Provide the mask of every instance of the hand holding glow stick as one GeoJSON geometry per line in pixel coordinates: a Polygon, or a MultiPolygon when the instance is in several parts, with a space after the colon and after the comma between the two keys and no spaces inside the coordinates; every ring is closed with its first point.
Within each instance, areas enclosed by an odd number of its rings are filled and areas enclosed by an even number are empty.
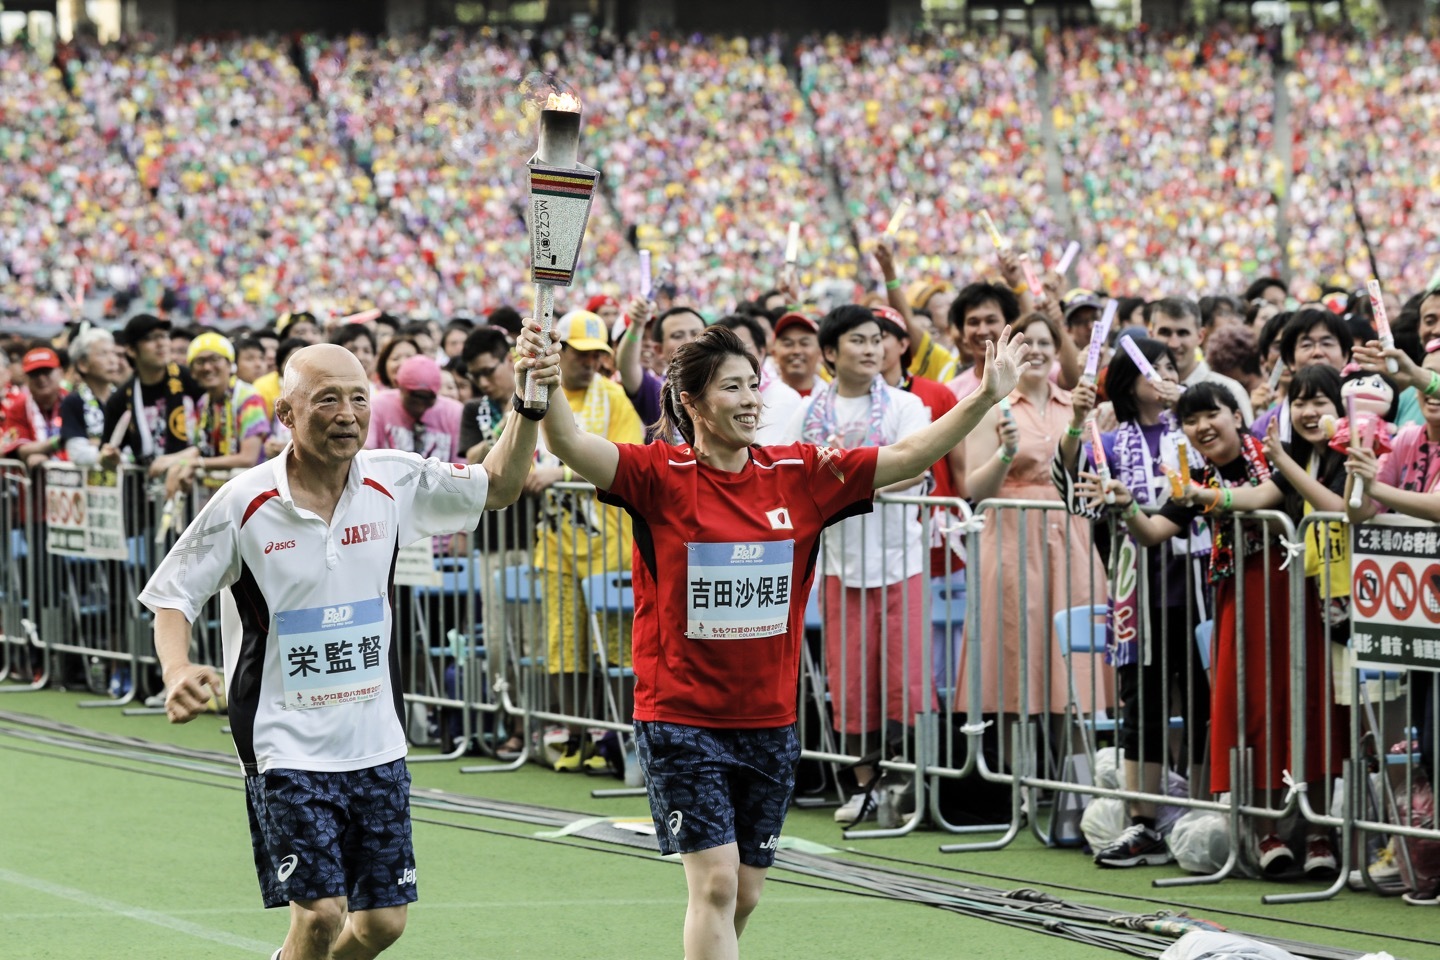
{"type": "Polygon", "coordinates": [[[989,234],[993,244],[997,251],[1003,250],[1008,248],[1008,244],[999,231],[987,210],[981,209],[980,215],[989,234]]]}
{"type": "MultiPolygon", "coordinates": [[[[1003,417],[1009,424],[1014,425],[1016,423],[1011,404],[1008,398],[1001,398],[998,405],[1003,417]]],[[[1013,455],[1016,451],[1009,448],[1008,443],[1005,448],[1006,453],[1013,455]]]]}
{"type": "Polygon", "coordinates": [[[1191,465],[1188,444],[1185,438],[1180,438],[1177,445],[1177,453],[1179,472],[1183,487],[1188,488],[1192,481],[1191,472],[1191,465]]]}
{"type": "Polygon", "coordinates": [[[902,199],[894,211],[884,232],[886,236],[894,236],[903,224],[912,206],[912,200],[908,197],[902,199]]]}
{"type": "Polygon", "coordinates": [[[800,233],[800,224],[796,221],[789,222],[787,242],[785,250],[785,264],[794,265],[797,261],[798,257],[800,233]]]}
{"type": "Polygon", "coordinates": [[[1080,249],[1080,244],[1076,241],[1071,241],[1067,246],[1060,260],[1056,266],[1056,272],[1062,276],[1066,274],[1074,260],[1080,249]]]}
{"type": "Polygon", "coordinates": [[[1157,385],[1163,381],[1151,363],[1144,355],[1129,335],[1121,338],[1121,344],[1137,367],[1143,377],[1153,385],[1157,385]]]}
{"type": "Polygon", "coordinates": [[[1112,298],[1107,301],[1099,323],[1093,329],[1083,376],[1093,382],[1098,374],[1098,368],[1102,352],[1118,310],[1118,301],[1112,298]]]}
{"type": "Polygon", "coordinates": [[[1174,469],[1168,465],[1162,465],[1162,469],[1169,483],[1172,498],[1178,499],[1184,495],[1185,484],[1182,480],[1180,474],[1174,469]]]}
{"type": "Polygon", "coordinates": [[[639,253],[640,269],[640,294],[643,299],[651,300],[653,289],[651,255],[651,251],[642,249],[639,253]]]}
{"type": "MultiPolygon", "coordinates": [[[[1102,486],[1107,485],[1111,478],[1108,462],[1104,449],[1100,430],[1096,421],[1092,419],[1089,424],[1092,447],[1092,454],[1102,486]]],[[[1104,499],[1107,504],[1112,505],[1116,502],[1116,497],[1113,491],[1106,489],[1104,499]]]]}
{"type": "MultiPolygon", "coordinates": [[[[1376,329],[1383,346],[1388,349],[1394,348],[1395,344],[1383,299],[1381,287],[1377,278],[1371,278],[1367,283],[1367,288],[1374,316],[1376,329]]],[[[1399,372],[1398,362],[1393,358],[1386,357],[1386,370],[1393,375],[1399,372]]]]}

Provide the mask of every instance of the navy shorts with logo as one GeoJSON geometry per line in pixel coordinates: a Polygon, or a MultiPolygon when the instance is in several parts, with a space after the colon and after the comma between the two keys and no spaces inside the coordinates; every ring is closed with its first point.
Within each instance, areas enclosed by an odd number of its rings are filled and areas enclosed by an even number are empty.
{"type": "Polygon", "coordinates": [[[246,778],[247,803],[256,867],[265,906],[272,909],[296,901],[346,897],[351,912],[407,904],[418,899],[409,807],[410,775],[403,759],[367,769],[342,772],[275,770],[246,778]]]}
{"type": "Polygon", "coordinates": [[[741,863],[762,868],[772,866],[793,789],[801,749],[795,726],[734,730],[703,728],[670,723],[635,721],[638,758],[646,778],[648,795],[662,854],[696,852],[736,842],[741,863]]]}

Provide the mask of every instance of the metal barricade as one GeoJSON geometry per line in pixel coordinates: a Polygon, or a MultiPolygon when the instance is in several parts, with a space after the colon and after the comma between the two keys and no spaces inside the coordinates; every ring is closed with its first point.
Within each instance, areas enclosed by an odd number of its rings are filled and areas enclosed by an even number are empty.
{"type": "Polygon", "coordinates": [[[16,460],[0,460],[0,642],[0,693],[40,690],[49,682],[50,655],[38,642],[37,628],[38,606],[33,602],[36,595],[36,555],[32,553],[31,544],[37,543],[37,532],[40,528],[34,509],[35,500],[33,484],[25,464],[16,460]]]}
{"type": "Polygon", "coordinates": [[[631,767],[631,694],[634,684],[628,631],[633,619],[633,592],[630,580],[632,534],[630,518],[618,508],[600,503],[593,485],[563,481],[501,513],[482,551],[488,559],[483,580],[490,595],[488,633],[497,651],[490,669],[501,709],[522,734],[523,750],[509,764],[461,767],[462,772],[486,772],[516,769],[528,759],[559,760],[545,754],[547,744],[567,750],[579,743],[577,768],[595,771],[617,765],[631,767]],[[605,758],[591,736],[591,730],[614,732],[612,752],[605,758]]]}

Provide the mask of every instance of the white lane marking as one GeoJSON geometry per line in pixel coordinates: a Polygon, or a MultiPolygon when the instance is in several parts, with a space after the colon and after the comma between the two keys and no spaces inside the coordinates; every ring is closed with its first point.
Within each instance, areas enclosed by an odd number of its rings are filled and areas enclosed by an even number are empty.
{"type": "Polygon", "coordinates": [[[262,955],[273,952],[275,944],[259,941],[192,923],[175,916],[101,897],[88,891],[56,884],[0,867],[0,881],[50,896],[82,904],[94,910],[101,910],[136,921],[161,927],[219,944],[262,955]]]}

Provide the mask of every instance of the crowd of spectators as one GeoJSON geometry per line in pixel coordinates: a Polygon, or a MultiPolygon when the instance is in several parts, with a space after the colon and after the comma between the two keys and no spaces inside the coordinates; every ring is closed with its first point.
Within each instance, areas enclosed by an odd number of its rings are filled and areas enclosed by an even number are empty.
{"type": "Polygon", "coordinates": [[[1045,50],[1054,79],[1056,132],[1069,197],[1087,254],[1080,260],[1080,284],[1128,295],[1151,295],[1166,289],[1211,290],[1241,286],[1243,277],[1281,272],[1282,255],[1277,243],[1277,170],[1274,166],[1274,69],[1257,36],[1219,32],[1197,39],[1086,30],[1061,33],[1045,50]]]}
{"type": "Polygon", "coordinates": [[[1287,81],[1295,119],[1295,177],[1289,211],[1291,261],[1307,265],[1317,281],[1346,289],[1361,287],[1372,273],[1369,251],[1358,235],[1356,201],[1383,280],[1416,290],[1426,283],[1440,264],[1440,167],[1435,162],[1434,118],[1440,110],[1440,41],[1418,35],[1344,40],[1315,34],[1302,45],[1287,81]]]}
{"type": "Polygon", "coordinates": [[[980,215],[984,210],[1019,251],[1064,246],[1064,235],[1047,198],[1036,63],[1031,53],[1008,37],[927,36],[911,40],[890,36],[862,41],[831,37],[803,47],[799,53],[801,85],[815,114],[814,125],[827,159],[834,164],[843,196],[847,225],[864,241],[881,234],[904,199],[914,204],[895,234],[899,248],[918,272],[947,281],[972,275],[994,256],[994,246],[980,215]]]}
{"type": "Polygon", "coordinates": [[[5,49],[0,207],[0,313],[44,324],[74,315],[76,294],[112,300],[116,316],[133,300],[205,322],[244,322],[295,307],[338,315],[372,307],[411,317],[469,315],[528,298],[524,163],[535,143],[533,102],[552,89],[571,89],[586,106],[581,161],[603,170],[577,275],[577,295],[633,293],[641,246],[653,252],[657,280],[716,314],[777,284],[790,222],[800,223],[798,288],[873,283],[872,243],[905,199],[913,204],[892,245],[914,275],[939,283],[972,275],[994,251],[980,212],[988,212],[1012,246],[1051,264],[1069,239],[1083,244],[1073,277],[1082,287],[1126,294],[1237,289],[1243,276],[1291,271],[1304,285],[1353,287],[1371,273],[1370,248],[1387,283],[1422,284],[1437,267],[1436,174],[1425,146],[1440,93],[1438,42],[1416,35],[1365,40],[1316,34],[1303,41],[1282,90],[1264,37],[1223,29],[1190,37],[1084,28],[1051,35],[1040,62],[1014,38],[941,33],[865,38],[638,38],[623,42],[562,31],[537,34],[435,32],[427,37],[241,38],[68,47],[51,63],[18,46],[5,49]],[[1286,198],[1286,144],[1277,143],[1275,109],[1281,93],[1293,103],[1294,177],[1286,198]]]}

